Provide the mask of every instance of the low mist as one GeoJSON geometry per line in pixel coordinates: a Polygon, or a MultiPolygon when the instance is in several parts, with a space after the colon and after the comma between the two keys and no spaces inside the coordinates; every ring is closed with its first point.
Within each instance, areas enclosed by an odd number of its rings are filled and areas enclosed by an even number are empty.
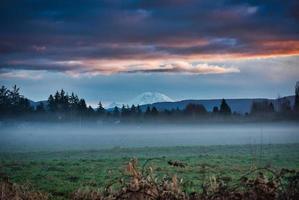
{"type": "Polygon", "coordinates": [[[294,123],[259,123],[237,124],[216,124],[186,125],[98,125],[87,123],[64,123],[60,124],[56,123],[23,123],[21,124],[1,125],[0,152],[49,151],[76,150],[93,150],[120,147],[140,147],[173,146],[210,145],[252,144],[299,143],[299,125],[294,123]]]}

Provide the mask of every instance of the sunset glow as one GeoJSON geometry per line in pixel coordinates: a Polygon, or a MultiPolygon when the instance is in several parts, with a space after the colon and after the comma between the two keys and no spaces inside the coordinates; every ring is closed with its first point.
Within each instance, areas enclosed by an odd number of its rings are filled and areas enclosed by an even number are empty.
{"type": "MultiPolygon", "coordinates": [[[[109,85],[105,80],[133,80],[151,90],[161,90],[172,95],[173,79],[177,80],[187,76],[199,76],[191,78],[186,82],[174,81],[179,89],[183,83],[189,85],[189,92],[186,96],[199,96],[194,93],[196,85],[203,85],[219,90],[218,81],[225,82],[228,90],[233,90],[226,76],[231,76],[237,82],[256,79],[255,84],[270,85],[269,80],[277,82],[271,84],[279,84],[291,91],[291,85],[299,76],[299,69],[298,65],[299,55],[298,3],[294,1],[246,1],[240,2],[221,0],[216,3],[208,0],[201,1],[189,0],[185,1],[167,0],[157,1],[137,0],[120,2],[112,0],[88,1],[82,5],[80,1],[53,1],[48,0],[40,1],[29,0],[23,1],[11,0],[2,2],[0,18],[1,27],[0,36],[0,73],[1,83],[8,85],[18,82],[28,82],[30,90],[34,90],[32,81],[37,80],[47,84],[52,77],[62,82],[71,83],[73,79],[78,83],[78,87],[84,87],[90,84],[85,78],[93,79],[94,84],[101,88],[100,84],[109,85]],[[154,76],[165,77],[166,82],[163,89],[153,86],[154,76]],[[280,83],[276,80],[289,80],[280,83]]],[[[127,89],[133,92],[132,96],[145,90],[127,85],[127,89]]],[[[278,95],[268,93],[264,96],[273,96],[278,95]]],[[[256,91],[256,97],[263,92],[256,91]]],[[[42,94],[35,98],[45,98],[42,94]]],[[[50,91],[57,88],[53,85],[50,91]]],[[[95,99],[98,94],[90,98],[95,99]]],[[[68,89],[74,90],[73,86],[68,89]]],[[[206,91],[202,91],[203,96],[206,91]]],[[[109,97],[107,101],[112,101],[109,97]]]]}

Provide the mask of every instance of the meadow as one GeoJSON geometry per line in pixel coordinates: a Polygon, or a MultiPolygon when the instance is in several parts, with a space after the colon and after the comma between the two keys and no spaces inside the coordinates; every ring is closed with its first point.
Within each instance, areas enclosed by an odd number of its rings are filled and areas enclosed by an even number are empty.
{"type": "Polygon", "coordinates": [[[158,178],[175,175],[182,179],[182,188],[188,193],[200,190],[202,184],[214,177],[220,177],[233,180],[231,182],[237,181],[243,175],[255,169],[267,167],[275,170],[279,170],[285,168],[299,170],[299,143],[292,144],[240,145],[186,146],[161,147],[115,148],[96,150],[45,151],[20,153],[4,152],[0,153],[1,173],[7,175],[11,181],[20,184],[31,185],[34,189],[42,191],[50,194],[50,199],[56,199],[58,200],[69,199],[70,195],[79,188],[100,188],[101,191],[108,185],[113,185],[116,189],[120,180],[127,176],[125,174],[127,163],[133,158],[138,159],[138,165],[141,171],[149,167],[158,178]]]}

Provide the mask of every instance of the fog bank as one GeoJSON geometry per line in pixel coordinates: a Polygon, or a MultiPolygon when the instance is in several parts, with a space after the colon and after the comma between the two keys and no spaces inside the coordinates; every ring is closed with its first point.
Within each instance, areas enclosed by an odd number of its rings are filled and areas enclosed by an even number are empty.
{"type": "Polygon", "coordinates": [[[76,150],[94,150],[118,147],[173,146],[215,145],[252,144],[270,144],[299,143],[299,125],[294,123],[283,123],[235,124],[189,125],[101,125],[79,124],[69,124],[25,123],[16,125],[0,125],[0,152],[51,151],[76,150]]]}

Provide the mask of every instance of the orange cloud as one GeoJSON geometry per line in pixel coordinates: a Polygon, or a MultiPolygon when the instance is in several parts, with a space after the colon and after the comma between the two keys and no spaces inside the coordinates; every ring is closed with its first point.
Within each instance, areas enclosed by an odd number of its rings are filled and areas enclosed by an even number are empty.
{"type": "MultiPolygon", "coordinates": [[[[214,74],[237,73],[241,71],[235,67],[228,67],[224,66],[212,65],[205,63],[197,64],[193,64],[189,62],[180,60],[171,61],[155,60],[150,60],[152,61],[147,60],[143,61],[133,60],[126,61],[128,60],[90,60],[83,63],[82,68],[83,70],[78,71],[79,73],[83,73],[91,75],[104,74],[108,74],[106,75],[117,73],[173,73],[196,74],[214,74]]],[[[76,70],[74,73],[76,74],[76,70]]]]}

